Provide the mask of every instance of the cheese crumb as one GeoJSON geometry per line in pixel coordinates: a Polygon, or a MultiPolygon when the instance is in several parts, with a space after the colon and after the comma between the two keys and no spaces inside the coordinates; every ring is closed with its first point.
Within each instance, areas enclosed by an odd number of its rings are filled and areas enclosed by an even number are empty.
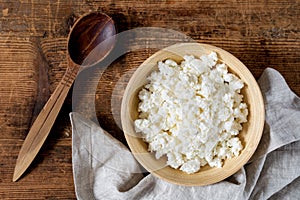
{"type": "Polygon", "coordinates": [[[243,96],[240,92],[244,85],[243,81],[233,74],[228,72],[227,66],[219,60],[216,52],[212,52],[208,55],[204,55],[199,58],[189,55],[183,56],[184,60],[179,64],[174,61],[169,59],[158,63],[159,70],[152,72],[148,78],[149,83],[139,92],[139,96],[140,102],[138,108],[139,114],[139,118],[134,121],[136,132],[140,132],[145,141],[149,143],[149,151],[154,152],[157,159],[165,155],[167,156],[167,164],[175,169],[179,169],[189,174],[194,173],[199,171],[201,167],[207,164],[212,167],[222,167],[224,159],[238,156],[243,147],[238,135],[242,128],[242,123],[247,122],[247,118],[248,112],[247,105],[243,100],[243,96]]]}

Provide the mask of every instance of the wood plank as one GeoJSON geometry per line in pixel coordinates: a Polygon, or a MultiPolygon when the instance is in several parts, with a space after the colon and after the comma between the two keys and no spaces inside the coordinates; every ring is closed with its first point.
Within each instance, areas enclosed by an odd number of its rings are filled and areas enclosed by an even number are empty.
{"type": "MultiPolygon", "coordinates": [[[[137,27],[161,27],[179,31],[191,37],[197,41],[218,46],[232,53],[244,63],[257,79],[266,67],[271,67],[280,71],[293,91],[300,95],[300,2],[296,0],[282,2],[275,0],[263,1],[253,0],[232,1],[192,0],[137,1],[67,0],[54,0],[50,1],[36,0],[12,1],[0,0],[0,131],[0,199],[75,199],[73,183],[71,157],[71,129],[68,115],[72,108],[72,97],[69,93],[52,131],[40,153],[24,177],[18,183],[12,183],[12,175],[18,152],[30,126],[34,114],[42,107],[35,108],[36,100],[42,96],[39,90],[38,76],[39,64],[45,62],[42,66],[46,65],[49,84],[48,92],[52,93],[61,79],[66,69],[66,47],[67,37],[70,27],[79,15],[96,10],[103,11],[114,18],[119,32],[137,27]],[[42,54],[38,59],[34,59],[38,54],[42,54]]],[[[101,76],[91,80],[98,83],[97,91],[91,94],[87,98],[95,98],[97,117],[102,126],[114,136],[125,142],[121,129],[118,127],[120,103],[126,84],[134,70],[156,50],[139,50],[127,54],[116,60],[101,76]]]]}
{"type": "Polygon", "coordinates": [[[25,41],[21,39],[19,40],[15,40],[11,37],[2,36],[0,40],[1,41],[0,50],[1,54],[0,63],[0,114],[1,133],[0,138],[8,138],[12,137],[16,138],[25,137],[23,130],[28,129],[32,116],[32,112],[34,107],[35,99],[37,95],[38,72],[37,54],[37,48],[34,42],[25,41]],[[16,127],[15,131],[11,132],[11,127],[16,127]],[[18,57],[18,63],[14,62],[18,57]]]}
{"type": "Polygon", "coordinates": [[[0,188],[0,195],[1,199],[45,199],[54,197],[60,199],[73,199],[73,189],[72,174],[71,153],[70,149],[71,147],[71,139],[57,139],[49,137],[46,144],[42,149],[40,153],[34,161],[32,166],[30,166],[29,170],[21,180],[17,182],[12,182],[12,176],[14,168],[12,163],[15,163],[19,150],[24,140],[8,139],[1,139],[1,144],[0,148],[3,152],[0,158],[1,167],[0,170],[1,177],[0,188]]]}

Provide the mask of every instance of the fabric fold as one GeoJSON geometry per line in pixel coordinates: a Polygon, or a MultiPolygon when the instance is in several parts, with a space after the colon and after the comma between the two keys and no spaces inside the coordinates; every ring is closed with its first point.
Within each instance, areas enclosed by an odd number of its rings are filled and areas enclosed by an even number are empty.
{"type": "Polygon", "coordinates": [[[77,113],[71,113],[70,115],[72,126],[72,156],[75,187],[76,195],[78,199],[111,199],[115,200],[122,199],[167,199],[230,199],[234,200],[247,199],[283,199],[300,196],[299,185],[300,168],[297,166],[300,161],[300,99],[291,91],[280,73],[273,69],[267,68],[263,73],[258,82],[264,97],[266,112],[266,120],[263,135],[257,150],[249,162],[241,169],[229,178],[218,183],[206,186],[198,187],[192,187],[175,185],[164,181],[150,174],[144,177],[142,173],[142,169],[128,149],[121,143],[106,132],[101,127],[77,113]]]}

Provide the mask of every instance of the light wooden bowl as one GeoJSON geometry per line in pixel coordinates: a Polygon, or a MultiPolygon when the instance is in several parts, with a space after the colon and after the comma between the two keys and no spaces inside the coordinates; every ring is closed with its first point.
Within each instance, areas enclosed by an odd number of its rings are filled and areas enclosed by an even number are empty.
{"type": "Polygon", "coordinates": [[[201,186],[215,183],[225,179],[239,170],[250,159],[257,147],[261,137],[263,129],[265,116],[263,98],[259,87],[254,77],[244,64],[231,54],[217,47],[205,44],[193,43],[181,43],[166,48],[157,52],[150,57],[143,63],[139,67],[132,76],[128,84],[123,97],[121,111],[121,115],[122,127],[128,144],[133,154],[140,164],[147,170],[154,175],[162,179],[175,184],[190,186],[201,186]],[[148,152],[148,144],[135,132],[134,125],[134,121],[138,116],[138,102],[139,104],[138,94],[140,90],[147,82],[146,78],[153,70],[158,70],[157,65],[158,62],[170,58],[179,63],[183,60],[183,55],[193,55],[198,57],[204,54],[208,54],[212,51],[216,51],[221,60],[228,65],[229,71],[239,76],[245,83],[245,87],[241,90],[244,97],[244,101],[247,103],[249,112],[248,118],[248,122],[243,124],[243,130],[238,134],[244,147],[239,156],[234,158],[225,160],[224,164],[222,168],[212,168],[208,166],[202,167],[199,172],[192,174],[188,174],[176,169],[166,166],[166,158],[164,157],[158,160],[155,158],[153,153],[148,152]]]}

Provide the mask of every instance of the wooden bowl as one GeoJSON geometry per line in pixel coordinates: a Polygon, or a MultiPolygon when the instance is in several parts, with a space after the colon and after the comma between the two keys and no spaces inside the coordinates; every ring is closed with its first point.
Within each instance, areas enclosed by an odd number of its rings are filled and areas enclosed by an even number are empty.
{"type": "Polygon", "coordinates": [[[139,67],[132,76],[127,86],[122,100],[121,115],[122,127],[128,144],[133,154],[139,163],[147,170],[154,175],[162,179],[175,184],[190,186],[201,186],[215,183],[225,179],[239,170],[250,159],[257,147],[261,138],[263,129],[265,116],[263,98],[259,87],[254,77],[244,64],[231,54],[222,49],[211,45],[195,43],[180,43],[168,47],[157,52],[150,57],[143,63],[139,67]],[[139,104],[138,94],[141,89],[147,82],[146,77],[153,71],[158,69],[157,65],[158,61],[162,61],[170,58],[179,63],[183,60],[183,55],[193,55],[198,57],[204,54],[208,54],[213,51],[217,52],[218,56],[223,62],[227,64],[229,71],[237,75],[244,81],[245,85],[241,92],[244,96],[244,101],[247,103],[249,112],[248,118],[248,122],[242,124],[244,129],[239,133],[239,137],[244,147],[239,156],[230,159],[226,159],[222,168],[212,168],[208,166],[202,167],[199,172],[192,174],[188,174],[177,169],[174,169],[166,165],[166,157],[157,160],[153,153],[148,152],[148,144],[135,132],[134,125],[134,120],[138,118],[138,102],[139,104]]]}

